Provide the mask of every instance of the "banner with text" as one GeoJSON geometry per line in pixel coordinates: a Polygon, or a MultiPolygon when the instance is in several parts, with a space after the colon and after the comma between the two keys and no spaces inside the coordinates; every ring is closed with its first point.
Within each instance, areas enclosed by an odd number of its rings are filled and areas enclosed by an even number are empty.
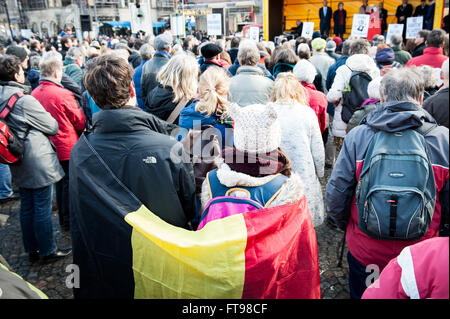
{"type": "Polygon", "coordinates": [[[413,17],[407,18],[406,37],[406,39],[411,39],[416,38],[417,34],[423,29],[423,16],[419,16],[417,17],[413,17]]]}

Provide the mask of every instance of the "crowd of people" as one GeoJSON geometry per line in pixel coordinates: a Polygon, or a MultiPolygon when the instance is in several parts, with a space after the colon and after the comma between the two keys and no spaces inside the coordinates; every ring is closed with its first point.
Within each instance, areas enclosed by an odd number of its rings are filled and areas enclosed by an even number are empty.
{"type": "MultiPolygon", "coordinates": [[[[348,248],[349,282],[351,298],[448,298],[448,260],[449,122],[448,94],[449,78],[448,35],[442,29],[420,31],[413,46],[408,48],[401,36],[393,36],[388,46],[383,35],[377,35],[371,40],[353,37],[347,39],[322,37],[317,31],[312,38],[282,39],[278,43],[237,38],[197,38],[190,35],[180,44],[168,33],[131,41],[116,39],[77,42],[69,36],[62,37],[59,47],[34,40],[9,45],[0,52],[0,115],[4,127],[15,134],[7,139],[10,144],[23,142],[23,153],[16,162],[0,164],[0,194],[3,199],[14,198],[11,183],[18,187],[20,195],[20,217],[24,248],[32,262],[51,262],[72,253],[56,246],[51,217],[54,188],[61,229],[76,235],[80,226],[75,211],[84,209],[74,194],[87,185],[70,182],[82,169],[78,166],[89,147],[129,191],[162,220],[174,226],[196,231],[206,207],[214,198],[246,198],[259,207],[275,207],[295,202],[305,195],[312,224],[317,227],[324,223],[345,230],[348,248]],[[378,289],[368,288],[366,267],[374,263],[382,271],[378,289]],[[414,266],[416,284],[414,294],[406,290],[401,269],[414,266]],[[319,181],[326,169],[332,169],[324,199],[319,181]],[[447,264],[421,277],[431,263],[445,264],[446,259],[447,264]],[[200,154],[187,140],[199,141],[195,133],[200,131],[200,154]],[[415,265],[405,266],[404,254],[413,254],[415,265]],[[439,253],[419,254],[427,244],[428,251],[439,246],[439,253]],[[80,145],[81,135],[88,142],[80,145]]],[[[93,193],[91,201],[100,200],[93,193]]]]}

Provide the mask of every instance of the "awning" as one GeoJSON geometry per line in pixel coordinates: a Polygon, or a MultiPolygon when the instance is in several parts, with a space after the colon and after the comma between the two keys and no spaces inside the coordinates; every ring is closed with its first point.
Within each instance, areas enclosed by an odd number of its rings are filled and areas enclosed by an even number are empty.
{"type": "Polygon", "coordinates": [[[113,26],[112,27],[129,28],[131,29],[131,22],[127,21],[122,22],[118,21],[108,21],[103,23],[106,24],[113,26]]]}
{"type": "Polygon", "coordinates": [[[163,22],[152,22],[152,27],[155,28],[162,28],[168,23],[165,21],[161,21],[163,22]]]}

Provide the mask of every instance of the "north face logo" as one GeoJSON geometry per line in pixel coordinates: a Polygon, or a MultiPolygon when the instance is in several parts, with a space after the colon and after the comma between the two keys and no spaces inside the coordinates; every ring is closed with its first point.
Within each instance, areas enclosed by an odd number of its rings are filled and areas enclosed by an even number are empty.
{"type": "Polygon", "coordinates": [[[147,164],[156,164],[157,162],[156,158],[152,156],[150,156],[148,157],[143,159],[143,162],[147,164]]]}

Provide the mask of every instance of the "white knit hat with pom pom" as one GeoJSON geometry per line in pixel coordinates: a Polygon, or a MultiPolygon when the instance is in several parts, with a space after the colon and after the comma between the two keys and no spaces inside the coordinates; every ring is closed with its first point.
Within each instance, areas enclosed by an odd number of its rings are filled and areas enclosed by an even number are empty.
{"type": "Polygon", "coordinates": [[[276,111],[271,104],[267,105],[255,104],[242,107],[236,104],[230,104],[227,108],[227,113],[234,121],[234,143],[237,150],[243,152],[263,154],[261,153],[269,153],[278,149],[281,142],[281,130],[279,125],[278,116],[276,111]]]}

